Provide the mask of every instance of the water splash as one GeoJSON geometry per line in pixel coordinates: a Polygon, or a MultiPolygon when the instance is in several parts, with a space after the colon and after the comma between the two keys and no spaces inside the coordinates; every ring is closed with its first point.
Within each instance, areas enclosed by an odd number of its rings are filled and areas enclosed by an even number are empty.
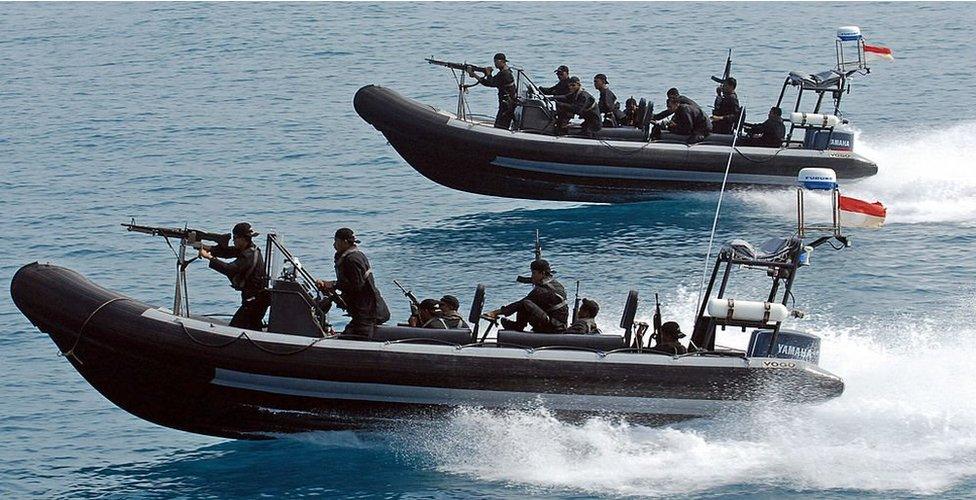
{"type": "MultiPolygon", "coordinates": [[[[950,222],[972,223],[976,216],[976,176],[973,171],[972,159],[976,150],[972,137],[976,136],[976,122],[964,122],[944,129],[919,129],[888,136],[865,138],[858,134],[856,151],[879,164],[879,173],[875,176],[861,181],[842,184],[842,190],[847,195],[868,201],[880,200],[888,207],[888,223],[913,224],[917,223],[950,222]]],[[[735,192],[733,196],[751,206],[759,206],[765,211],[784,216],[793,216],[795,203],[793,190],[762,192],[745,190],[735,192]]],[[[827,206],[826,198],[814,197],[815,208],[827,206]]]]}
{"type": "MultiPolygon", "coordinates": [[[[751,491],[774,489],[779,491],[846,490],[885,495],[894,493],[939,494],[976,476],[976,366],[971,362],[976,350],[957,341],[976,335],[976,328],[960,326],[945,336],[946,324],[964,325],[961,317],[942,322],[893,320],[842,324],[811,331],[823,338],[822,363],[825,368],[844,377],[848,387],[843,397],[817,406],[783,407],[773,403],[764,408],[661,427],[647,427],[612,418],[593,418],[579,425],[562,422],[545,410],[501,412],[467,408],[456,411],[443,425],[426,426],[424,432],[407,439],[416,454],[425,455],[437,470],[485,480],[548,490],[567,490],[601,494],[669,496],[744,487],[751,491]]],[[[683,291],[679,303],[665,313],[684,313],[693,306],[693,293],[683,291]]],[[[960,299],[972,307],[973,296],[960,299]]]]}

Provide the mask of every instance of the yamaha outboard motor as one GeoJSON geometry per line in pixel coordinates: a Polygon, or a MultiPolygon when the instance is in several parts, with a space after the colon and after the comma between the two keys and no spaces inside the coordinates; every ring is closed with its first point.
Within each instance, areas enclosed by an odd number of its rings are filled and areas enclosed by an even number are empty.
{"type": "Polygon", "coordinates": [[[747,352],[748,357],[768,357],[801,360],[815,364],[819,363],[820,347],[820,338],[816,336],[802,332],[790,330],[780,330],[776,338],[776,344],[770,354],[768,354],[773,331],[768,329],[754,330],[751,336],[747,352]]]}

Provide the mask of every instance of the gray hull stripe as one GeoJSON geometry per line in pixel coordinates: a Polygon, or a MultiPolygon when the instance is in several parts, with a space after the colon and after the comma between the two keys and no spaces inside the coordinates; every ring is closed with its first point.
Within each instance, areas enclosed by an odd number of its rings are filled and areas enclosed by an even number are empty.
{"type": "Polygon", "coordinates": [[[465,405],[498,408],[514,408],[542,406],[554,410],[603,411],[637,414],[676,415],[712,415],[721,411],[749,404],[748,402],[715,400],[652,398],[564,394],[548,394],[521,392],[408,386],[385,384],[340,382],[254,374],[217,368],[212,384],[221,386],[276,394],[326,399],[351,400],[390,403],[459,406],[465,405]]]}
{"type": "MultiPolygon", "coordinates": [[[[490,163],[500,167],[542,173],[582,177],[689,182],[721,183],[725,172],[709,172],[614,166],[559,163],[527,160],[498,156],[490,163]]],[[[795,176],[784,176],[729,173],[729,182],[772,185],[791,185],[795,183],[795,176]]]]}

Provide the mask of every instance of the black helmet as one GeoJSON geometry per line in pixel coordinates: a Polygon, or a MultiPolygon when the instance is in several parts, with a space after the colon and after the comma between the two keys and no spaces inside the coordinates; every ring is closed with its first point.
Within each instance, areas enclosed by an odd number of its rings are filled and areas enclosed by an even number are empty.
{"type": "Polygon", "coordinates": [[[234,237],[241,237],[252,238],[258,236],[259,233],[255,232],[252,228],[250,224],[246,222],[240,222],[233,227],[232,233],[234,237]]]}
{"type": "Polygon", "coordinates": [[[660,332],[662,337],[674,338],[677,339],[683,338],[686,336],[681,332],[679,324],[672,321],[668,321],[661,325],[660,332]]]}
{"type": "Polygon", "coordinates": [[[357,239],[352,229],[348,228],[341,228],[337,230],[334,237],[337,239],[354,243],[360,243],[360,240],[357,239]]]}
{"type": "Polygon", "coordinates": [[[533,271],[539,271],[547,273],[551,273],[553,272],[550,265],[548,261],[544,259],[539,259],[533,261],[530,265],[530,269],[533,271]]]}

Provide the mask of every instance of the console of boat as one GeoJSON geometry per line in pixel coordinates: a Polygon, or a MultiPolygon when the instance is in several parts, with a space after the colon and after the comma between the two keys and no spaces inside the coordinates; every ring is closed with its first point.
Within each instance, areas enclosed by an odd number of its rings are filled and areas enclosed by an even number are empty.
{"type": "Polygon", "coordinates": [[[832,232],[808,243],[802,216],[797,233],[756,248],[741,240],[731,242],[719,253],[695,318],[690,354],[663,354],[649,349],[658,321],[653,326],[635,320],[642,305],[637,290],[628,291],[618,331],[594,335],[554,334],[494,330],[495,323],[483,321],[486,287],[476,287],[468,317],[474,328],[441,330],[381,325],[368,337],[338,335],[329,321],[329,309],[314,287],[314,278],[274,235],[268,236],[266,253],[272,299],[267,328],[258,331],[234,328],[215,318],[190,314],[186,286],[186,250],[200,235],[194,231],[127,225],[130,229],[179,239],[176,292],[172,309],[156,307],[99,286],[75,271],[54,265],[34,263],[23,266],[12,279],[11,296],[25,317],[54,340],[60,352],[95,389],[121,408],[151,422],[181,430],[217,436],[258,439],[284,432],[385,426],[411,419],[430,419],[463,405],[499,409],[546,407],[561,418],[576,419],[594,415],[618,415],[639,422],[658,422],[707,416],[759,406],[816,403],[840,396],[844,387],[841,379],[818,366],[820,338],[783,326],[798,313],[789,307],[796,273],[808,263],[813,249],[828,241],[848,242],[839,230],[836,207],[832,232]],[[768,295],[750,301],[732,293],[729,277],[738,271],[771,280],[768,295]],[[752,329],[749,346],[742,350],[719,347],[715,339],[726,328],[752,329]]]}

